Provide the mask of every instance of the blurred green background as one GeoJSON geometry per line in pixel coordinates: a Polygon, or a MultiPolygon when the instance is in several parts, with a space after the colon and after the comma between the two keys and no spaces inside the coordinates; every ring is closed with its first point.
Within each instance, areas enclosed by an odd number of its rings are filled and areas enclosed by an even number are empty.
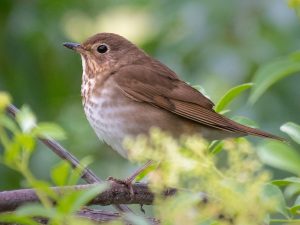
{"type": "MultiPolygon", "coordinates": [[[[90,155],[94,158],[91,168],[103,178],[110,176],[125,178],[138,166],[128,162],[99,141],[88,124],[83,113],[80,94],[81,74],[81,64],[80,57],[62,46],[65,41],[81,42],[89,36],[99,32],[113,32],[123,35],[177,72],[180,77],[194,85],[201,85],[215,102],[232,86],[251,81],[255,72],[260,65],[298,50],[300,46],[299,38],[300,32],[298,19],[293,10],[289,8],[285,0],[229,0],[225,1],[191,0],[155,0],[151,1],[141,0],[121,1],[111,0],[0,0],[0,90],[9,92],[17,106],[29,105],[38,117],[39,121],[52,121],[61,125],[66,130],[68,137],[62,144],[79,158],[90,155]]],[[[280,135],[279,127],[286,121],[300,122],[299,86],[300,76],[290,76],[274,86],[253,106],[246,104],[247,94],[240,97],[232,106],[233,114],[246,116],[256,121],[264,129],[280,135]]],[[[39,143],[37,152],[32,160],[32,169],[39,178],[48,178],[50,169],[59,159],[39,143]]],[[[20,187],[23,183],[18,174],[0,165],[0,190],[20,187]]]]}

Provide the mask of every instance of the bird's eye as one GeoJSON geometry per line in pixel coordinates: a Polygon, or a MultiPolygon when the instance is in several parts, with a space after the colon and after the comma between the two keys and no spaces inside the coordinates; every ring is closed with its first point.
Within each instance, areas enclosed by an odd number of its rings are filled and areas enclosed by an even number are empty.
{"type": "Polygon", "coordinates": [[[97,51],[102,54],[106,52],[107,52],[108,48],[106,45],[102,44],[97,47],[97,51]]]}

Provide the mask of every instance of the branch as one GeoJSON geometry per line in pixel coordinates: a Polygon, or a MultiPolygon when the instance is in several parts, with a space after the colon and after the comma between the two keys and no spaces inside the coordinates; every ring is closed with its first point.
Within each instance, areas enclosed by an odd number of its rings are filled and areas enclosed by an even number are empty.
{"type": "MultiPolygon", "coordinates": [[[[131,222],[127,221],[122,217],[123,215],[117,212],[111,212],[109,211],[92,209],[84,208],[77,212],[77,216],[82,217],[86,219],[92,220],[93,222],[100,223],[109,222],[115,220],[121,220],[123,221],[125,225],[133,225],[131,222]]],[[[154,218],[145,218],[148,222],[150,225],[159,225],[160,223],[160,221],[154,218]]],[[[47,218],[36,218],[36,221],[40,224],[49,224],[49,222],[47,218]]]]}
{"type": "MultiPolygon", "coordinates": [[[[147,184],[141,183],[136,183],[132,185],[134,195],[132,195],[130,189],[126,186],[122,184],[115,182],[106,182],[109,184],[109,188],[99,194],[92,200],[87,205],[100,205],[105,206],[115,204],[133,204],[148,205],[152,204],[154,199],[154,195],[149,189],[147,184]]],[[[6,212],[15,210],[18,207],[26,203],[39,202],[39,199],[34,189],[20,189],[18,190],[6,191],[0,192],[0,212],[6,212]]],[[[51,189],[55,191],[59,196],[63,196],[71,191],[77,191],[89,189],[95,186],[97,184],[88,184],[86,185],[65,186],[61,187],[52,187],[51,189]]],[[[165,190],[162,194],[163,197],[173,196],[177,191],[175,188],[170,188],[165,190]]]]}
{"type": "MultiPolygon", "coordinates": [[[[77,158],[70,153],[62,146],[57,142],[54,140],[50,138],[39,138],[39,140],[43,143],[51,150],[62,159],[67,161],[71,164],[73,168],[80,168],[80,171],[82,171],[81,177],[88,183],[90,184],[95,183],[102,183],[103,181],[95,174],[89,169],[86,167],[82,166],[77,158]]],[[[19,109],[13,105],[11,103],[7,108],[7,112],[11,117],[15,119],[16,115],[19,111],[19,109]]],[[[115,205],[115,208],[120,211],[126,212],[130,212],[131,211],[127,206],[123,205],[115,205]]]]}
{"type": "MultiPolygon", "coordinates": [[[[81,217],[87,218],[95,222],[108,222],[113,220],[122,219],[122,215],[119,213],[110,212],[101,210],[82,209],[76,214],[81,217]]],[[[146,218],[147,221],[152,225],[159,225],[160,223],[160,221],[154,218],[146,218]]],[[[127,221],[124,221],[126,225],[131,225],[133,224],[127,221]]]]}

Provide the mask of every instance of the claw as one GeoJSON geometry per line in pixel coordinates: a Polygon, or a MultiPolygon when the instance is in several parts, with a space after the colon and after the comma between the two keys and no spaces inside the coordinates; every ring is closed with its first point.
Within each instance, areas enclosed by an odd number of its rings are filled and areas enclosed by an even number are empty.
{"type": "Polygon", "coordinates": [[[129,190],[131,199],[133,199],[134,196],[133,183],[137,176],[146,169],[153,163],[150,159],[144,166],[140,168],[136,171],[129,177],[124,180],[115,178],[110,176],[105,180],[111,181],[122,185],[125,185],[128,189],[129,190]]]}

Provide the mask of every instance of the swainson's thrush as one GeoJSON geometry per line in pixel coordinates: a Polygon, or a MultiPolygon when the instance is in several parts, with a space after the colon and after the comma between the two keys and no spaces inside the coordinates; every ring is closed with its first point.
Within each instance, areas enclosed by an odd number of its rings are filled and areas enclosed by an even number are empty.
{"type": "Polygon", "coordinates": [[[284,139],[263,131],[245,126],[231,120],[213,110],[214,104],[197,90],[178,78],[177,74],[163,64],[148,55],[131,42],[116,34],[108,33],[100,33],[91,37],[81,44],[73,43],[65,43],[64,46],[81,54],[83,70],[81,92],[85,114],[88,120],[99,138],[103,140],[115,150],[123,156],[127,157],[127,153],[122,144],[125,136],[134,136],[147,133],[151,127],[157,127],[177,137],[183,134],[193,134],[198,133],[208,139],[222,139],[228,137],[234,137],[252,135],[280,140],[284,139]]]}

